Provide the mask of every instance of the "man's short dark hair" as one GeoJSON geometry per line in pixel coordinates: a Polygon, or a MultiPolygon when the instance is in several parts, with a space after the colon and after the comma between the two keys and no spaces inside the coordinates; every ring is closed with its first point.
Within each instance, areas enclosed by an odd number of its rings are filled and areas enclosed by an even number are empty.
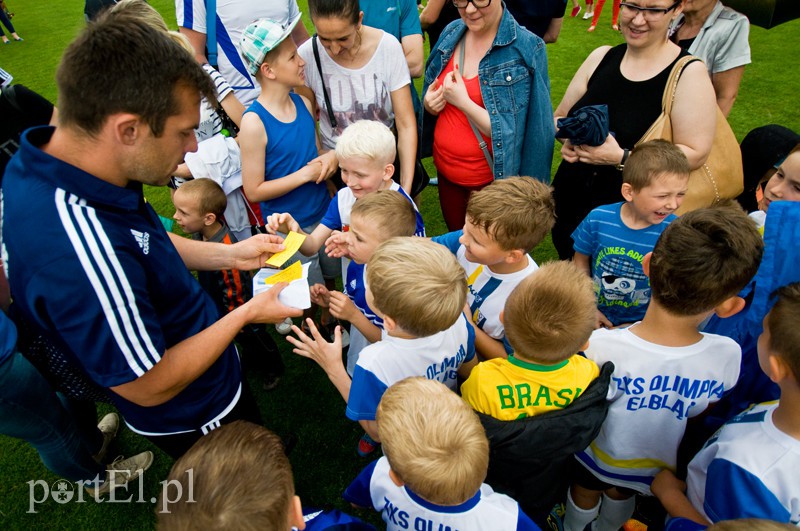
{"type": "Polygon", "coordinates": [[[87,26],[65,51],[57,71],[59,121],[62,125],[78,127],[90,135],[96,134],[110,115],[122,112],[138,115],[150,128],[155,136],[161,136],[167,118],[179,112],[176,87],[182,85],[197,91],[211,100],[215,100],[213,83],[193,57],[166,34],[125,13],[105,13],[94,23],[87,26]]]}

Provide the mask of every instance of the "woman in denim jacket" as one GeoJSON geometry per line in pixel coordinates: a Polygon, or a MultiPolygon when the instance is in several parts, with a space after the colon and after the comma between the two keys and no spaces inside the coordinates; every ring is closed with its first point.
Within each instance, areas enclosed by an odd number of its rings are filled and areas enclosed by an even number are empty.
{"type": "Polygon", "coordinates": [[[500,0],[454,0],[461,17],[446,27],[428,59],[423,89],[424,108],[420,118],[422,156],[433,155],[439,178],[440,204],[449,230],[455,230],[463,226],[469,192],[483,188],[493,180],[518,175],[527,175],[549,183],[553,149],[554,126],[544,41],[518,25],[500,0]],[[466,117],[470,119],[487,147],[482,149],[466,117]]]}

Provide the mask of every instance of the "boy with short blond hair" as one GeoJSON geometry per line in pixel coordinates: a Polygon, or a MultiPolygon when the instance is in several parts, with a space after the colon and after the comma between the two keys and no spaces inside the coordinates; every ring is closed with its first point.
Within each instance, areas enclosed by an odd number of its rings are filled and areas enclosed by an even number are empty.
{"type": "MultiPolygon", "coordinates": [[[[186,182],[174,192],[173,201],[176,210],[173,217],[184,232],[191,235],[196,240],[234,244],[237,240],[223,220],[222,215],[227,205],[227,198],[222,188],[215,181],[205,178],[198,178],[186,182]]],[[[285,369],[284,364],[277,346],[267,330],[265,324],[249,324],[241,330],[235,339],[241,348],[245,367],[254,366],[263,374],[263,385],[266,390],[275,389],[285,369]]],[[[197,280],[215,303],[221,316],[232,312],[252,297],[252,286],[251,273],[244,270],[231,269],[214,271],[197,271],[197,280]]]]}
{"type": "Polygon", "coordinates": [[[597,297],[597,325],[609,328],[640,320],[644,315],[650,299],[650,285],[642,267],[642,258],[651,251],[661,233],[676,218],[674,211],[679,208],[687,189],[690,168],[684,153],[672,143],[664,140],[653,140],[637,146],[632,152],[624,167],[621,193],[625,201],[596,208],[590,212],[572,234],[575,253],[573,261],[594,280],[597,297]]]}
{"type": "Polygon", "coordinates": [[[542,241],[555,223],[555,206],[550,186],[530,177],[514,177],[495,181],[480,191],[472,194],[469,200],[464,228],[432,239],[445,246],[455,255],[467,274],[468,284],[467,314],[475,328],[477,352],[485,359],[506,357],[511,350],[505,341],[505,334],[500,315],[506,300],[513,289],[538,267],[528,253],[542,241]]]}
{"type": "Polygon", "coordinates": [[[582,466],[568,496],[565,530],[581,530],[598,516],[597,528],[617,529],[633,514],[635,492],[648,495],[653,477],[663,469],[676,469],[677,451],[689,418],[697,416],[732,388],[739,377],[741,354],[740,346],[729,338],[698,332],[698,326],[713,313],[723,318],[742,310],[745,301],[736,295],[756,273],[763,250],[763,242],[755,226],[741,209],[724,206],[689,212],[671,223],[642,262],[643,270],[651,279],[652,299],[643,320],[628,328],[611,330],[599,329],[593,333],[585,355],[599,364],[612,360],[615,366],[608,414],[598,437],[577,457],[582,466]]]}
{"type": "Polygon", "coordinates": [[[662,471],[654,480],[652,489],[672,517],[687,518],[703,525],[743,517],[760,518],[797,525],[800,520],[800,484],[797,473],[800,468],[800,331],[800,283],[794,283],[776,290],[777,301],[764,320],[764,329],[758,341],[759,364],[766,375],[780,387],[780,401],[753,405],[723,426],[689,464],[686,485],[679,481],[670,470],[662,471]]]}
{"type": "Polygon", "coordinates": [[[377,411],[378,430],[384,443],[384,457],[366,467],[345,491],[344,498],[357,506],[371,507],[380,512],[389,530],[410,529],[457,529],[466,531],[490,529],[500,531],[538,528],[521,510],[516,502],[507,496],[495,492],[483,482],[488,470],[489,445],[480,422],[467,405],[441,383],[418,377],[411,377],[395,383],[384,393],[377,411]]]}
{"type": "Polygon", "coordinates": [[[347,403],[347,417],[360,422],[373,442],[379,441],[374,419],[380,397],[395,382],[411,376],[422,376],[440,381],[455,391],[457,376],[467,377],[475,362],[473,330],[462,313],[467,289],[463,270],[447,250],[429,240],[413,237],[395,237],[379,245],[368,261],[366,277],[366,299],[370,306],[383,320],[385,332],[381,341],[364,348],[359,358],[351,381],[341,360],[340,328],[336,329],[334,343],[329,343],[322,339],[313,324],[309,323],[312,338],[293,326],[299,339],[288,337],[298,354],[312,358],[322,367],[347,403]]]}
{"type": "Polygon", "coordinates": [[[586,348],[594,327],[595,307],[591,281],[573,264],[565,262],[553,262],[544,265],[521,282],[510,295],[501,316],[504,322],[507,338],[515,352],[506,359],[495,359],[484,362],[475,367],[461,389],[463,398],[477,411],[500,420],[514,420],[568,407],[600,373],[597,364],[576,353],[586,348]]]}

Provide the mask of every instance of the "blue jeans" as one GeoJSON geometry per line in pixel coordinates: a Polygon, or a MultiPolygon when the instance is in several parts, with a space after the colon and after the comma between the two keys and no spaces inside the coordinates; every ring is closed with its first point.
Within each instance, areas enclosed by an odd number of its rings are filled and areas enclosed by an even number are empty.
{"type": "MultiPolygon", "coordinates": [[[[92,454],[98,452],[103,437],[94,425],[94,431],[88,430],[80,431],[68,403],[61,400],[41,374],[18,352],[0,365],[0,433],[27,441],[37,450],[44,465],[55,474],[72,481],[93,479],[99,474],[104,477],[105,467],[93,460],[92,454]]],[[[96,423],[96,417],[91,422],[96,423]]]]}

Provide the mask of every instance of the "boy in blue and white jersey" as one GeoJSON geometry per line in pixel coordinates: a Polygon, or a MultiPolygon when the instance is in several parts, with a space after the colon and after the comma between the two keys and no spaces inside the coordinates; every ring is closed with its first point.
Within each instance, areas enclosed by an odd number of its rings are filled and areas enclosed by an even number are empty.
{"type": "Polygon", "coordinates": [[[653,251],[643,258],[643,271],[650,276],[652,299],[643,320],[627,328],[609,330],[600,328],[592,334],[585,355],[600,366],[610,360],[615,366],[609,391],[609,410],[598,436],[577,458],[580,464],[568,497],[564,526],[568,531],[582,530],[596,518],[598,529],[619,529],[633,514],[636,493],[651,495],[650,484],[661,469],[676,469],[678,447],[683,437],[689,418],[697,416],[734,386],[740,373],[741,349],[731,338],[698,332],[698,326],[713,313],[725,318],[736,313],[745,305],[738,293],[756,273],[763,250],[763,242],[754,225],[737,205],[690,211],[669,225],[659,239],[653,251]]]}
{"type": "MultiPolygon", "coordinates": [[[[361,353],[351,380],[341,360],[341,330],[336,327],[334,343],[329,343],[320,337],[315,326],[310,326],[313,338],[292,327],[300,339],[287,338],[295,347],[295,353],[314,359],[322,367],[347,403],[346,416],[352,420],[358,421],[373,441],[378,441],[375,413],[383,393],[395,382],[411,376],[421,376],[440,381],[455,391],[458,376],[465,378],[476,363],[473,330],[462,313],[467,289],[463,270],[452,255],[438,244],[417,237],[397,237],[380,244],[368,262],[366,299],[369,305],[384,320],[384,332],[382,340],[365,348],[361,353]]],[[[364,448],[366,454],[372,449],[364,448]]]]}
{"type": "Polygon", "coordinates": [[[311,287],[312,300],[321,306],[328,306],[333,316],[350,322],[350,344],[347,356],[347,372],[352,376],[359,354],[367,345],[380,341],[383,328],[383,320],[369,305],[366,299],[366,264],[380,244],[393,237],[414,235],[416,224],[415,210],[411,202],[406,200],[406,196],[392,190],[379,190],[359,200],[353,207],[351,230],[345,234],[347,241],[347,253],[352,259],[348,267],[343,292],[329,291],[325,286],[318,284],[311,287]]]}
{"type": "Polygon", "coordinates": [[[343,498],[357,506],[371,507],[380,512],[389,531],[415,529],[450,529],[464,531],[480,531],[535,530],[539,529],[520,508],[516,501],[503,494],[495,493],[489,485],[483,483],[488,470],[489,446],[483,427],[475,414],[466,403],[440,383],[413,376],[392,385],[383,396],[377,411],[378,430],[384,445],[385,456],[367,466],[345,491],[343,498]]]}
{"type": "Polygon", "coordinates": [[[513,177],[495,181],[480,191],[472,194],[468,202],[464,229],[436,237],[432,240],[447,247],[457,258],[460,265],[465,269],[468,280],[467,313],[475,329],[477,351],[482,359],[506,358],[513,350],[505,340],[505,334],[500,315],[511,292],[526,277],[539,268],[528,253],[543,240],[555,223],[555,206],[550,186],[530,177],[513,177]]]}
{"type": "Polygon", "coordinates": [[[682,151],[670,142],[655,140],[636,146],[624,166],[621,192],[624,202],[601,206],[591,211],[572,234],[575,253],[573,261],[594,280],[597,297],[597,325],[609,328],[642,320],[650,300],[650,283],[642,268],[642,258],[652,250],[661,233],[676,217],[673,212],[679,208],[688,187],[689,169],[688,161],[682,151]]]}
{"type": "Polygon", "coordinates": [[[764,403],[752,406],[724,425],[689,464],[687,481],[685,485],[669,471],[661,472],[653,482],[652,489],[672,517],[686,518],[704,525],[730,519],[751,518],[767,519],[796,525],[800,524],[800,400],[800,332],[797,325],[800,314],[800,283],[794,283],[777,290],[777,302],[764,320],[764,329],[758,341],[758,357],[761,368],[781,389],[780,401],[764,403]]]}

